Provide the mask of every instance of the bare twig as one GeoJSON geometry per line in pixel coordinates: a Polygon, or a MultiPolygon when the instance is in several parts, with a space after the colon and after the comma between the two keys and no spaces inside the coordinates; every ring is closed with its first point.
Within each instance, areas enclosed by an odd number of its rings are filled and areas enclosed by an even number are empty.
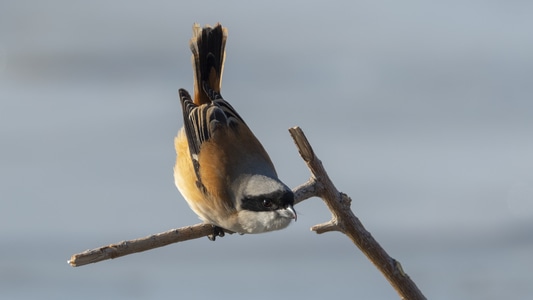
{"type": "MultiPolygon", "coordinates": [[[[322,198],[332,213],[332,219],[325,223],[314,226],[310,229],[318,233],[323,233],[331,231],[340,231],[349,237],[353,242],[374,264],[384,275],[398,293],[402,299],[426,299],[415,284],[403,270],[400,263],[389,256],[386,252],[365,228],[359,220],[350,209],[351,199],[345,194],[339,192],[330,179],[321,162],[316,156],[302,130],[298,127],[288,129],[301,155],[311,172],[311,177],[309,181],[299,186],[293,190],[296,203],[315,196],[322,198]]],[[[118,243],[86,251],[72,256],[68,263],[75,267],[152,249],[170,244],[207,236],[213,233],[213,227],[209,224],[200,223],[195,225],[174,229],[142,238],[118,243]]]]}
{"type": "Polygon", "coordinates": [[[98,262],[103,260],[112,259],[130,254],[141,252],[175,243],[207,236],[213,233],[213,226],[209,224],[200,223],[198,224],[179,228],[137,239],[121,242],[116,244],[112,244],[91,250],[87,250],[81,253],[74,254],[68,262],[71,266],[75,267],[98,262]]]}
{"type": "Polygon", "coordinates": [[[349,237],[352,241],[372,262],[383,274],[398,293],[402,299],[426,299],[415,284],[403,270],[399,262],[389,256],[386,252],[365,228],[360,221],[353,213],[350,208],[351,199],[345,194],[339,192],[330,179],[321,162],[316,156],[302,130],[298,127],[288,129],[301,155],[311,172],[311,180],[315,182],[315,189],[316,195],[324,200],[332,214],[332,219],[328,222],[314,226],[310,229],[318,233],[322,233],[330,231],[340,231],[349,237]]]}

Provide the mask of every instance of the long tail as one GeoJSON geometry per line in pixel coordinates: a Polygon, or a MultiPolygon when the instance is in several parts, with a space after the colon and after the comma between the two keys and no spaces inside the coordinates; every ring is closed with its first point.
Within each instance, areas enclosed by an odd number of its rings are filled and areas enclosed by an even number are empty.
{"type": "Polygon", "coordinates": [[[209,96],[205,93],[203,88],[204,82],[215,92],[220,93],[225,56],[225,45],[227,37],[227,29],[218,24],[213,27],[208,25],[202,28],[198,24],[194,24],[193,29],[193,36],[190,41],[190,48],[193,54],[192,60],[194,73],[194,104],[199,105],[210,102],[209,96]]]}

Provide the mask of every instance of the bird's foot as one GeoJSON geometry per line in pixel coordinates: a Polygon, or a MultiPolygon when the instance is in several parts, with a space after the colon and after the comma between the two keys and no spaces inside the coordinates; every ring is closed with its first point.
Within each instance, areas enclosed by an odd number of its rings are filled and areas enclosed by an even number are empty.
{"type": "Polygon", "coordinates": [[[207,236],[209,240],[214,241],[215,241],[217,236],[220,237],[224,237],[225,235],[224,229],[220,227],[213,225],[213,233],[207,236]]]}

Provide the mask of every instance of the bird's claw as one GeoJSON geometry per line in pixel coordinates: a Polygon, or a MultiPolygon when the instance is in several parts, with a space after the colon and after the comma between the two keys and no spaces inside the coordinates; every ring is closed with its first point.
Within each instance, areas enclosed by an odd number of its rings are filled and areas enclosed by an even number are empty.
{"type": "Polygon", "coordinates": [[[225,235],[224,229],[220,227],[213,225],[213,233],[207,236],[209,240],[214,241],[215,241],[217,236],[220,237],[224,237],[225,235]]]}

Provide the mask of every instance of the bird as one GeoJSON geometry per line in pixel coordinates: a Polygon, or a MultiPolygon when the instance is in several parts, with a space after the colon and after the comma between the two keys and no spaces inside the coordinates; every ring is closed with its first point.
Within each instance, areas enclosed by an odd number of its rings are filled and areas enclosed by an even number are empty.
{"type": "MultiPolygon", "coordinates": [[[[240,115],[221,95],[221,87],[225,56],[225,46],[228,33],[227,28],[218,23],[214,26],[206,25],[202,27],[196,22],[193,26],[193,35],[189,43],[192,54],[194,89],[193,97],[183,88],[178,91],[183,113],[183,125],[175,138],[176,162],[174,168],[175,184],[189,206],[199,217],[205,223],[213,225],[213,234],[208,236],[212,241],[217,236],[224,236],[224,230],[244,234],[252,234],[268,232],[286,228],[292,220],[296,221],[297,215],[294,209],[294,195],[290,188],[279,179],[274,166],[267,152],[240,115]]],[[[253,96],[247,95],[248,100],[253,100],[253,96]]]]}

